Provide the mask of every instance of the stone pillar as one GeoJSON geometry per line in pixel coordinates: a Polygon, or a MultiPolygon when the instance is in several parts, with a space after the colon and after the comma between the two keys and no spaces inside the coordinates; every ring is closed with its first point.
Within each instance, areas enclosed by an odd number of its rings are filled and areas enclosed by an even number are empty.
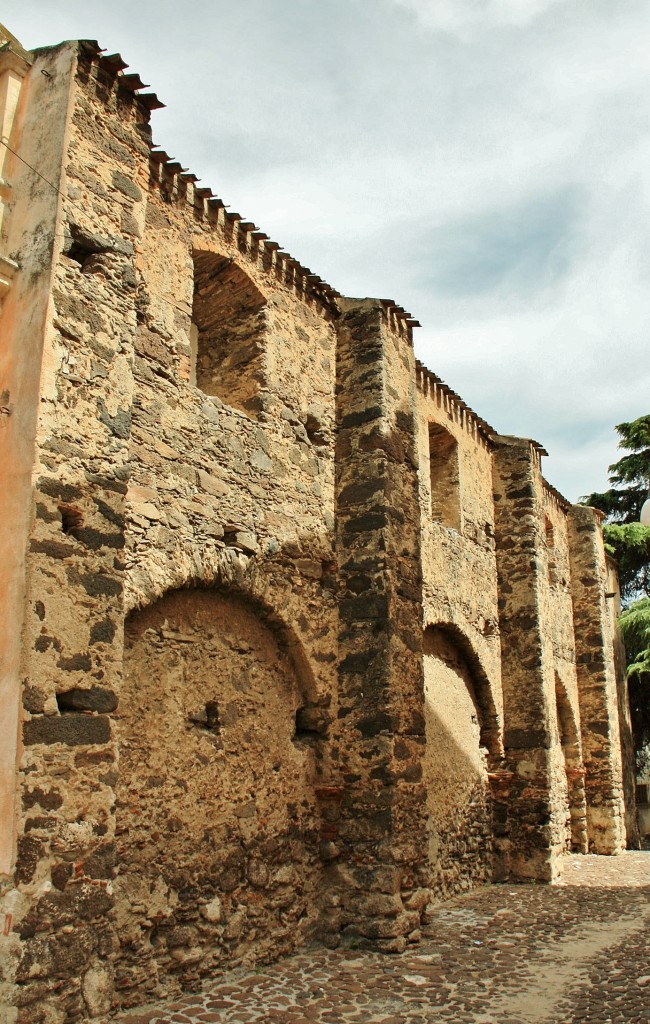
{"type": "MultiPolygon", "coordinates": [[[[10,383],[10,420],[19,442],[2,464],[7,481],[0,503],[8,503],[5,493],[20,495],[20,509],[6,505],[15,518],[11,553],[17,575],[11,592],[1,605],[14,645],[8,658],[11,710],[20,724],[17,765],[10,766],[15,822],[10,823],[9,873],[0,880],[0,915],[4,913],[0,955],[9,966],[4,976],[17,984],[5,1001],[18,1007],[17,1024],[38,1020],[58,1021],[107,1013],[111,1006],[113,923],[108,915],[113,903],[116,747],[112,715],[117,705],[122,666],[125,495],[128,485],[134,342],[137,324],[134,244],[115,231],[114,200],[108,192],[102,205],[80,189],[89,162],[78,159],[79,140],[91,135],[79,127],[77,44],[69,43],[38,53],[25,88],[27,102],[20,115],[26,159],[43,177],[23,165],[15,170],[10,228],[22,261],[1,313],[8,343],[0,361],[10,383]],[[85,234],[77,222],[86,209],[89,227],[85,234]],[[76,202],[69,205],[64,197],[76,193],[76,202]]],[[[134,154],[125,171],[147,182],[149,149],[134,126],[134,154]]]]}
{"type": "Polygon", "coordinates": [[[339,642],[339,731],[333,754],[342,781],[336,843],[337,858],[329,868],[329,881],[341,904],[341,929],[387,951],[397,951],[418,937],[420,914],[430,895],[422,886],[426,878],[426,813],[421,761],[425,740],[421,610],[422,594],[415,430],[415,368],[408,330],[388,323],[386,309],[376,300],[342,300],[338,355],[337,538],[340,625],[339,642]]]}
{"type": "Polygon", "coordinates": [[[590,853],[614,854],[625,847],[625,812],[623,796],[623,781],[612,620],[607,607],[607,569],[599,513],[589,507],[573,506],[570,517],[570,545],[573,607],[583,755],[586,772],[587,826],[590,853]]]}
{"type": "Polygon", "coordinates": [[[50,183],[60,179],[63,156],[72,59],[70,52],[42,55],[20,84],[20,60],[12,48],[0,49],[0,112],[3,137],[8,133],[11,147],[22,154],[20,160],[0,145],[0,197],[11,197],[11,216],[1,207],[2,225],[0,252],[19,257],[20,271],[8,275],[6,261],[0,260],[0,498],[0,559],[3,569],[0,579],[0,718],[3,724],[3,741],[0,745],[0,878],[10,877],[16,854],[16,792],[20,713],[21,638],[25,604],[26,571],[25,560],[32,510],[32,486],[41,370],[46,332],[52,268],[52,250],[59,227],[59,197],[50,183]],[[40,168],[40,177],[29,165],[40,168]]]}
{"type": "Polygon", "coordinates": [[[543,617],[544,555],[542,489],[538,450],[530,440],[496,436],[494,458],[495,531],[498,580],[504,707],[504,767],[492,780],[496,839],[496,876],[552,880],[557,871],[557,859],[564,849],[566,806],[552,780],[557,773],[559,752],[552,750],[548,708],[554,691],[554,665],[545,634],[543,617]]]}
{"type": "Polygon", "coordinates": [[[635,752],[627,678],[627,663],[625,647],[618,623],[621,607],[620,589],[616,562],[610,557],[606,556],[607,581],[606,586],[606,597],[613,643],[621,749],[623,788],[623,795],[625,810],[626,845],[628,849],[640,849],[640,837],[636,801],[636,777],[635,752]]]}

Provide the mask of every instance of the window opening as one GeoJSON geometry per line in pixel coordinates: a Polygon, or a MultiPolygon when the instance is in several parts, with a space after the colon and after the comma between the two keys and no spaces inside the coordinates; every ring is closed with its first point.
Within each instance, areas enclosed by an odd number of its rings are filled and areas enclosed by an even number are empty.
{"type": "Polygon", "coordinates": [[[460,531],[461,523],[460,500],[460,478],[457,440],[440,424],[429,423],[429,444],[431,507],[432,519],[447,527],[460,531]]]}
{"type": "Polygon", "coordinates": [[[548,574],[549,582],[552,586],[556,581],[557,573],[556,571],[557,567],[553,526],[548,516],[545,516],[545,534],[548,565],[548,574]]]}
{"type": "Polygon", "coordinates": [[[192,323],[190,331],[191,361],[190,381],[207,394],[217,396],[230,405],[252,414],[258,411],[260,389],[264,384],[264,358],[266,334],[266,299],[243,269],[233,259],[211,252],[194,252],[194,289],[192,323]]]}

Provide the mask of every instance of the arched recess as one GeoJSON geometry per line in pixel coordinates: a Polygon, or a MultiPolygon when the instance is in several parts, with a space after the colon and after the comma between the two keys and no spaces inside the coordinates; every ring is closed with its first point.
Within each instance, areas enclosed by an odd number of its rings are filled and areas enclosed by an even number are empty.
{"type": "Polygon", "coordinates": [[[555,546],[555,538],[553,526],[549,517],[545,515],[544,521],[548,571],[548,579],[551,586],[554,586],[557,581],[557,556],[555,546]]]}
{"type": "Polygon", "coordinates": [[[434,622],[427,625],[424,632],[423,650],[426,655],[430,652],[435,640],[436,635],[443,635],[454,646],[465,663],[468,671],[480,729],[480,745],[486,750],[489,762],[498,761],[503,754],[500,720],[494,698],[492,685],[478,655],[474,649],[470,640],[457,624],[449,622],[434,622]]]}
{"type": "Polygon", "coordinates": [[[571,849],[575,852],[586,853],[588,848],[587,831],[585,786],[584,781],[585,773],[581,750],[580,732],[565,684],[556,672],[555,677],[555,695],[557,722],[562,755],[566,777],[570,822],[570,837],[571,849]]]}
{"type": "Polygon", "coordinates": [[[117,839],[120,873],[116,885],[123,976],[134,978],[134,1004],[153,991],[169,993],[191,986],[221,964],[272,958],[292,951],[305,942],[315,925],[320,884],[319,817],[315,794],[320,748],[328,727],[326,710],[313,703],[312,680],[304,678],[265,610],[235,594],[216,590],[171,591],[152,605],[129,616],[125,629],[125,668],[119,720],[120,775],[117,787],[117,839]]]}
{"type": "Polygon", "coordinates": [[[431,508],[431,515],[434,522],[440,523],[444,526],[460,531],[461,525],[460,474],[458,444],[453,435],[440,424],[432,422],[428,426],[431,508]]]}
{"type": "Polygon", "coordinates": [[[249,413],[257,412],[259,405],[259,391],[264,385],[264,363],[267,327],[266,298],[243,268],[231,258],[209,251],[193,250],[194,287],[191,336],[191,382],[207,394],[218,396],[226,403],[249,413]]]}
{"type": "Polygon", "coordinates": [[[423,645],[424,665],[426,738],[425,770],[430,833],[429,857],[434,876],[434,887],[444,895],[490,880],[492,873],[492,821],[488,777],[488,761],[497,760],[500,753],[499,722],[489,682],[468,640],[457,627],[446,624],[426,627],[423,645]]]}
{"type": "Polygon", "coordinates": [[[293,663],[302,686],[311,701],[318,703],[329,700],[327,680],[315,678],[313,662],[307,657],[304,638],[297,627],[297,615],[286,615],[295,593],[290,577],[279,579],[271,576],[261,560],[235,556],[221,548],[202,547],[194,549],[189,564],[185,547],[172,536],[169,546],[164,548],[147,548],[127,571],[124,588],[124,604],[127,615],[142,611],[171,592],[198,589],[228,594],[255,608],[258,615],[274,631],[293,663]]]}

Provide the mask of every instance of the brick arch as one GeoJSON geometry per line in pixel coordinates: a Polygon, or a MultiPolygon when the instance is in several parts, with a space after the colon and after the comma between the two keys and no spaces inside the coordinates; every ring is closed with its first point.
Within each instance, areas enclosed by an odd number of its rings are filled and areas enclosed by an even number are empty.
{"type": "Polygon", "coordinates": [[[121,773],[116,788],[117,853],[121,869],[115,890],[122,947],[120,973],[138,973],[138,1001],[155,990],[170,994],[192,985],[223,963],[279,956],[297,949],[315,930],[322,884],[318,846],[320,822],[316,793],[319,776],[318,746],[328,728],[324,710],[312,705],[308,716],[310,680],[302,675],[268,607],[233,588],[204,586],[175,589],[129,616],[125,625],[124,675],[117,726],[121,773]]]}

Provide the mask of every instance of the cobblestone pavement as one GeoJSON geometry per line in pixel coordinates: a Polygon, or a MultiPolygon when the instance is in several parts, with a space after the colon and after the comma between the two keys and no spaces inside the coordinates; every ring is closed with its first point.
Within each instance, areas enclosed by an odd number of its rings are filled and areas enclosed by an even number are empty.
{"type": "Polygon", "coordinates": [[[171,1004],[143,1009],[120,1018],[122,1024],[253,1024],[258,1021],[290,1024],[429,1024],[436,1021],[448,1024],[617,1024],[621,1022],[650,1022],[650,852],[629,852],[617,857],[576,856],[567,858],[561,883],[554,885],[501,885],[483,889],[437,906],[421,944],[397,957],[346,949],[332,951],[316,948],[263,968],[233,971],[215,980],[203,993],[188,995],[171,1004]]]}

